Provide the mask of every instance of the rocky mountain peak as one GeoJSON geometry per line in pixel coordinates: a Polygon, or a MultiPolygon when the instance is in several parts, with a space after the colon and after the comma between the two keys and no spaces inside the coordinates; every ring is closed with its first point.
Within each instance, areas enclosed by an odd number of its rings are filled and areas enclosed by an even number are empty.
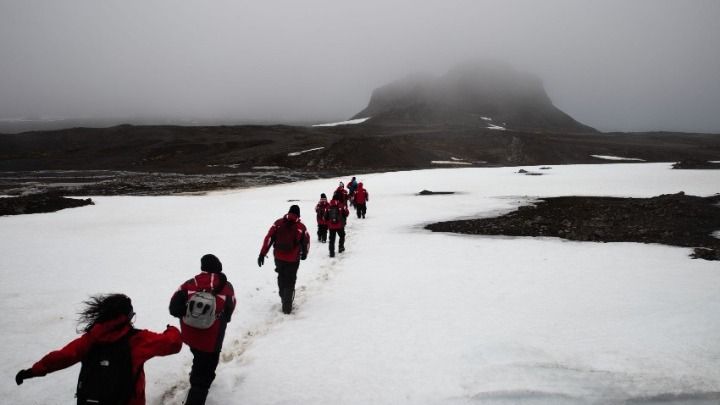
{"type": "Polygon", "coordinates": [[[438,126],[521,129],[570,132],[596,132],[593,128],[583,125],[553,105],[543,86],[542,82],[537,76],[519,71],[504,63],[492,61],[473,61],[455,67],[440,77],[422,74],[413,75],[378,88],[373,93],[367,107],[353,118],[373,117],[367,123],[385,126],[438,126]]]}

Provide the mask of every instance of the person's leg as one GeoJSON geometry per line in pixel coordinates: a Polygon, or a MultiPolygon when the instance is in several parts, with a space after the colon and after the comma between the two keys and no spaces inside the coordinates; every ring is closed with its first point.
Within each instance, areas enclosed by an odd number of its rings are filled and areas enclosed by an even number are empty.
{"type": "Polygon", "coordinates": [[[335,240],[337,232],[337,230],[331,229],[329,230],[330,234],[328,246],[329,248],[329,253],[330,257],[334,257],[335,244],[335,240]]]}
{"type": "Polygon", "coordinates": [[[215,373],[219,360],[219,352],[209,353],[196,350],[191,348],[193,355],[193,362],[190,375],[190,383],[191,387],[184,405],[204,405],[211,385],[215,378],[215,373]]]}
{"type": "Polygon", "coordinates": [[[339,239],[338,248],[338,252],[341,253],[345,250],[344,243],[345,245],[345,230],[343,227],[342,229],[338,230],[339,239]]]}
{"type": "Polygon", "coordinates": [[[276,259],[274,260],[275,264],[275,271],[277,274],[278,295],[282,298],[283,279],[282,270],[283,266],[283,262],[276,259]]]}
{"type": "Polygon", "coordinates": [[[278,279],[279,293],[281,298],[282,308],[283,312],[287,314],[291,313],[297,275],[297,271],[299,266],[299,262],[292,262],[294,263],[280,261],[276,261],[278,268],[278,279]]]}

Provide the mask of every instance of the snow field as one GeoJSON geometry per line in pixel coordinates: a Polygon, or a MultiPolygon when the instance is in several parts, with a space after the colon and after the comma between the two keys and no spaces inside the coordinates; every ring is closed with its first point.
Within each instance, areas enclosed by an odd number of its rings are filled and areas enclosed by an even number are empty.
{"type": "MultiPolygon", "coordinates": [[[[669,164],[615,164],[555,166],[543,176],[521,176],[515,168],[440,169],[359,176],[370,193],[367,220],[358,220],[351,212],[345,253],[329,259],[326,246],[316,242],[313,208],[321,192],[330,193],[341,179],[312,181],[196,196],[170,197],[97,197],[95,206],[44,214],[0,218],[0,269],[7,292],[0,301],[10,313],[1,332],[4,341],[1,395],[13,403],[72,404],[78,366],[15,386],[13,374],[74,337],[74,314],[88,294],[119,291],[131,296],[138,316],[135,326],[157,330],[178,322],[167,314],[168,299],[180,283],[197,272],[202,254],[216,253],[237,292],[238,308],[228,328],[222,360],[207,404],[341,403],[345,404],[450,403],[622,403],[629,400],[649,401],[664,394],[685,394],[691,403],[702,403],[720,390],[720,300],[718,263],[688,259],[689,249],[630,243],[581,243],[549,238],[484,237],[434,233],[421,229],[424,224],[442,220],[498,215],[537,197],[563,195],[602,195],[646,197],[664,193],[713,194],[720,179],[718,171],[669,171],[669,164]],[[260,270],[255,263],[262,239],[271,223],[296,202],[313,239],[309,258],[299,266],[295,313],[287,317],[281,313],[271,258],[260,270]],[[415,196],[422,189],[459,192],[454,195],[415,196]]],[[[178,355],[146,362],[148,404],[181,404],[192,357],[186,348],[178,355]]]]}

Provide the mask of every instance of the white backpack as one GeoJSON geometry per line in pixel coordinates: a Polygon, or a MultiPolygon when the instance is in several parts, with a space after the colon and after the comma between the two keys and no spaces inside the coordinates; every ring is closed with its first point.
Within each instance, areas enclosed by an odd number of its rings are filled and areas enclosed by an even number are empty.
{"type": "MultiPolygon", "coordinates": [[[[222,309],[216,308],[216,297],[223,289],[227,283],[227,278],[223,273],[219,273],[220,281],[219,285],[210,291],[203,289],[189,294],[186,304],[185,314],[182,319],[186,325],[199,329],[209,329],[221,315],[222,309]]],[[[214,274],[211,279],[211,286],[214,281],[214,274]]],[[[221,294],[219,297],[224,301],[225,297],[221,294]]],[[[194,279],[196,287],[198,284],[196,279],[194,279]]]]}
{"type": "Polygon", "coordinates": [[[186,305],[186,312],[183,318],[183,322],[187,325],[199,329],[208,329],[214,324],[217,319],[216,304],[216,296],[211,292],[199,291],[189,295],[186,305]]]}

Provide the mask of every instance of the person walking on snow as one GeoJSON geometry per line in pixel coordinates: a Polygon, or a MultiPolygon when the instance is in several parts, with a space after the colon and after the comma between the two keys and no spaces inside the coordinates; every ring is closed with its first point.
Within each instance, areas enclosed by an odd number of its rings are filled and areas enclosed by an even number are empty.
{"type": "Polygon", "coordinates": [[[264,239],[257,261],[259,267],[263,266],[265,258],[272,245],[279,292],[281,300],[283,313],[291,314],[298,268],[301,260],[305,260],[309,252],[310,238],[305,226],[300,219],[300,207],[292,204],[287,214],[273,223],[264,239]]]}
{"type": "Polygon", "coordinates": [[[325,213],[329,205],[325,194],[322,192],[320,199],[315,208],[318,229],[317,233],[318,237],[318,241],[325,243],[327,240],[327,235],[328,229],[327,224],[325,220],[325,213]]]}
{"type": "Polygon", "coordinates": [[[354,195],[355,191],[357,188],[358,184],[356,180],[356,177],[352,177],[351,181],[349,182],[347,186],[348,192],[348,198],[350,202],[350,204],[354,206],[354,195]]]}
{"type": "Polygon", "coordinates": [[[355,192],[355,206],[358,218],[365,218],[366,213],[367,209],[367,201],[369,201],[369,194],[363,186],[363,182],[360,182],[355,192]]]}
{"type": "Polygon", "coordinates": [[[171,355],[179,352],[182,347],[180,331],[169,324],[163,333],[157,333],[147,330],[135,329],[132,321],[135,315],[130,298],[123,294],[96,295],[84,302],[85,308],[80,314],[79,325],[84,333],[61,349],[52,352],[46,355],[30,368],[19,371],[14,379],[19,386],[27,379],[42,376],[71,366],[79,362],[83,362],[76,392],[77,404],[108,403],[134,405],[145,405],[145,382],[144,363],[153,357],[171,355]],[[96,369],[101,366],[108,371],[112,370],[117,372],[112,382],[104,381],[96,369]],[[104,352],[107,356],[107,350],[113,350],[116,355],[108,360],[104,357],[100,357],[104,352]],[[108,387],[118,387],[116,391],[108,387]],[[121,378],[126,384],[120,383],[121,378]]]}
{"type": "Polygon", "coordinates": [[[347,205],[349,196],[348,197],[348,192],[345,188],[344,185],[345,184],[341,181],[340,180],[339,185],[333,194],[333,199],[336,194],[340,193],[341,197],[341,200],[343,204],[347,205]]]}
{"type": "Polygon", "coordinates": [[[221,350],[227,325],[231,320],[236,304],[233,286],[222,271],[222,265],[219,259],[211,254],[206,254],[201,259],[200,268],[201,272],[181,285],[171,298],[169,309],[171,315],[180,318],[180,322],[183,342],[189,346],[193,356],[193,360],[190,376],[190,386],[185,405],[204,405],[208,395],[210,387],[215,378],[221,350]]]}
{"type": "Polygon", "coordinates": [[[339,254],[345,251],[345,229],[346,219],[349,214],[349,210],[342,200],[342,194],[337,192],[336,192],[331,201],[325,216],[330,234],[329,243],[329,257],[335,257],[335,243],[336,235],[339,235],[338,250],[339,254]]]}

